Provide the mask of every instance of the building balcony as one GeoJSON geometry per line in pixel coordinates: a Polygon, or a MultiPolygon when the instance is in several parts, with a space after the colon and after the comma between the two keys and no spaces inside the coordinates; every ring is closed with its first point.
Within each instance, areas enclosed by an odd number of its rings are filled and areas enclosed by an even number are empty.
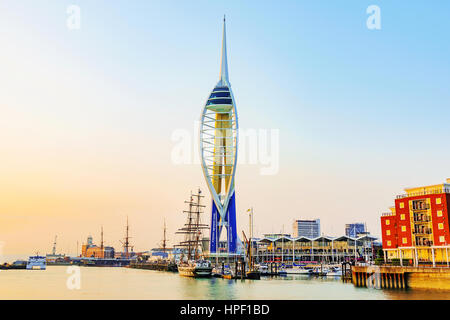
{"type": "Polygon", "coordinates": [[[427,241],[429,242],[417,243],[416,242],[416,246],[419,247],[428,247],[433,246],[433,242],[431,241],[427,241]]]}
{"type": "Polygon", "coordinates": [[[414,229],[413,234],[420,235],[428,235],[432,234],[432,231],[430,230],[420,230],[422,231],[417,230],[417,231],[415,230],[414,229]]]}
{"type": "Polygon", "coordinates": [[[423,211],[428,210],[430,209],[430,205],[428,204],[424,204],[426,205],[416,206],[413,205],[412,210],[415,211],[423,211]]]}

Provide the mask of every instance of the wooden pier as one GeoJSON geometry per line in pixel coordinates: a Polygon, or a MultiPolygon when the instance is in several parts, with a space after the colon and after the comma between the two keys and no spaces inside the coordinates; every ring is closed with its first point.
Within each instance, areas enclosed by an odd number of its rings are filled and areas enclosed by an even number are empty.
{"type": "Polygon", "coordinates": [[[450,268],[416,267],[388,266],[352,266],[352,281],[355,286],[362,287],[377,288],[400,289],[414,288],[429,289],[450,289],[450,268]]]}

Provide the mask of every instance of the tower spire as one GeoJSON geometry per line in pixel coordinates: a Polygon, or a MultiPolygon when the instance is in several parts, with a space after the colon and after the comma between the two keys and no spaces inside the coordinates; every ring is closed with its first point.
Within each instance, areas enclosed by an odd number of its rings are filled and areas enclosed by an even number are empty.
{"type": "Polygon", "coordinates": [[[221,62],[220,75],[220,79],[219,84],[229,86],[228,69],[227,59],[226,38],[226,21],[225,16],[224,14],[223,25],[223,34],[222,45],[221,62]]]}

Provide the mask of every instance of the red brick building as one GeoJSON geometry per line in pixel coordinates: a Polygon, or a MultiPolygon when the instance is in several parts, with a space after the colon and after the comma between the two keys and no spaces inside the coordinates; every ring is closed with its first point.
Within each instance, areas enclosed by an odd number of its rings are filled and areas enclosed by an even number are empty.
{"type": "Polygon", "coordinates": [[[450,203],[450,178],[446,183],[429,186],[405,189],[406,194],[398,196],[395,200],[395,206],[391,208],[391,212],[384,214],[381,218],[382,242],[385,259],[400,258],[413,260],[416,265],[421,262],[428,262],[434,265],[437,263],[448,263],[449,257],[450,232],[449,223],[449,212],[448,207],[450,203]]]}

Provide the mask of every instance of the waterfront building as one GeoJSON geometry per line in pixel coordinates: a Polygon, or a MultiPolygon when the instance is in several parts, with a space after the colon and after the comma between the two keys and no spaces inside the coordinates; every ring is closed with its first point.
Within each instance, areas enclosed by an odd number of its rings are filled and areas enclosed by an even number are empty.
{"type": "Polygon", "coordinates": [[[103,239],[100,246],[98,246],[93,243],[93,239],[91,235],[89,235],[87,239],[87,243],[82,245],[82,249],[81,256],[91,258],[91,257],[96,258],[114,258],[115,256],[115,252],[113,247],[103,245],[103,239]]]}
{"type": "Polygon", "coordinates": [[[293,236],[296,237],[302,237],[300,236],[311,238],[315,238],[320,236],[320,219],[315,219],[313,220],[295,220],[293,226],[293,236]]]}
{"type": "Polygon", "coordinates": [[[358,237],[356,236],[367,234],[366,227],[364,223],[351,223],[345,225],[345,234],[350,237],[358,237]]]}
{"type": "Polygon", "coordinates": [[[227,246],[226,251],[227,256],[237,254],[238,240],[236,222],[235,181],[235,174],[237,159],[238,135],[238,121],[235,101],[230,85],[228,73],[225,17],[223,23],[222,51],[221,58],[220,79],[207,99],[201,115],[200,140],[200,147],[202,170],[212,198],[212,207],[209,250],[211,256],[219,252],[219,243],[223,230],[226,235],[227,246]]]}
{"type": "Polygon", "coordinates": [[[377,249],[377,238],[370,235],[366,235],[356,238],[349,237],[345,235],[339,237],[321,236],[313,238],[303,237],[290,237],[283,234],[278,237],[264,237],[261,239],[255,239],[254,246],[252,254],[257,263],[278,262],[287,264],[312,262],[339,263],[346,261],[373,261],[375,257],[377,249]]]}
{"type": "Polygon", "coordinates": [[[447,179],[446,183],[428,186],[405,189],[406,194],[397,196],[395,200],[395,206],[391,207],[389,213],[384,213],[381,218],[382,242],[385,260],[398,259],[403,263],[403,258],[417,266],[419,263],[436,265],[442,263],[448,264],[449,258],[449,245],[450,241],[449,226],[449,215],[448,206],[450,203],[450,179],[447,179]]]}

